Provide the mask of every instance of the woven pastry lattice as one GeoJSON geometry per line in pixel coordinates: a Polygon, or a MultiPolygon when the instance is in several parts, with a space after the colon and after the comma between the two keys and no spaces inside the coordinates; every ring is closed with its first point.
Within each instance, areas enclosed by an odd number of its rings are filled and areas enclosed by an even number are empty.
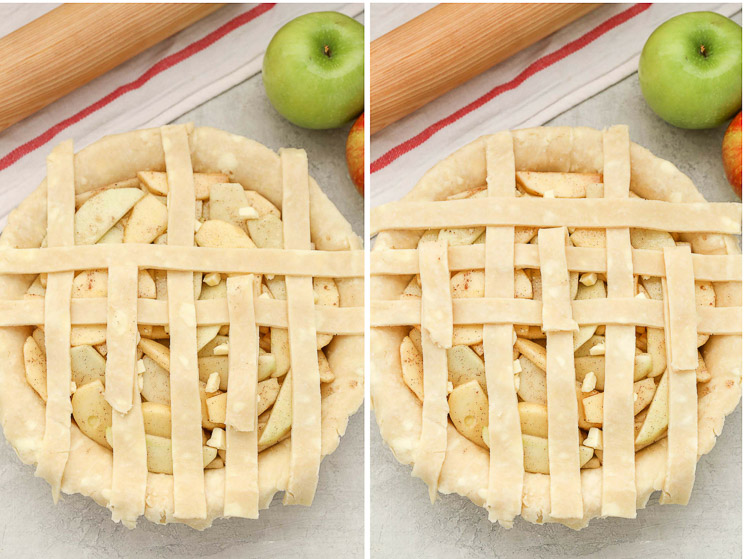
{"type": "Polygon", "coordinates": [[[321,396],[315,334],[362,334],[363,308],[317,306],[314,301],[313,277],[358,278],[364,276],[362,251],[316,251],[311,244],[308,168],[304,150],[286,149],[280,152],[283,197],[284,249],[194,247],[195,223],[195,190],[187,129],[184,125],[164,126],[160,132],[168,183],[168,244],[79,244],[84,232],[75,229],[75,167],[72,140],[59,145],[47,158],[47,248],[7,249],[0,251],[0,274],[48,274],[46,298],[0,301],[0,326],[44,325],[47,356],[47,386],[46,425],[36,473],[50,482],[56,500],[59,494],[71,444],[71,380],[70,335],[72,326],[106,324],[108,353],[105,374],[105,397],[112,407],[113,469],[109,503],[114,519],[131,524],[145,511],[148,472],[144,425],[136,369],[138,325],[168,325],[170,332],[170,373],[172,425],[174,517],[182,519],[204,519],[207,513],[196,335],[197,325],[230,325],[224,508],[224,516],[257,517],[259,506],[257,423],[257,371],[260,326],[288,328],[292,377],[292,434],[286,504],[311,504],[316,488],[321,457],[321,396]],[[108,298],[73,298],[70,293],[75,270],[104,269],[108,270],[108,298]],[[227,274],[227,299],[195,300],[192,273],[201,271],[227,274]],[[137,278],[140,269],[166,270],[168,300],[138,299],[137,278]],[[287,300],[260,298],[255,294],[253,274],[285,275],[287,300]]]}
{"type": "MultiPolygon", "coordinates": [[[[485,243],[451,246],[441,238],[419,243],[418,249],[385,248],[371,253],[371,276],[420,275],[421,297],[371,301],[371,327],[420,325],[423,366],[422,429],[414,457],[414,473],[427,483],[433,500],[448,446],[448,365],[445,352],[452,346],[454,325],[483,325],[483,353],[488,401],[489,479],[485,502],[490,518],[509,525],[521,512],[524,477],[524,458],[513,365],[513,328],[540,327],[545,333],[551,518],[582,519],[583,505],[573,334],[583,325],[605,325],[605,378],[603,418],[602,515],[635,517],[638,491],[635,483],[634,386],[635,330],[637,326],[665,330],[669,385],[668,455],[662,501],[686,504],[692,489],[697,458],[697,334],[741,334],[741,307],[696,307],[694,285],[697,280],[720,282],[741,281],[741,255],[695,255],[685,242],[659,250],[632,249],[630,228],[685,233],[739,234],[742,210],[738,204],[680,203],[644,199],[630,195],[631,161],[628,128],[617,126],[602,132],[603,180],[578,198],[517,196],[513,135],[507,131],[483,138],[488,194],[485,198],[394,202],[372,210],[371,232],[486,227],[485,243]],[[570,272],[606,274],[607,298],[571,300],[569,276],[570,272]],[[450,272],[483,269],[485,281],[483,298],[451,298],[450,272]],[[540,270],[543,300],[514,298],[515,269],[540,270]],[[605,230],[605,248],[566,247],[567,227],[605,230]],[[662,277],[663,300],[635,296],[634,275],[662,277]],[[538,228],[535,244],[516,244],[515,228],[538,228]]],[[[447,176],[458,177],[455,163],[447,176]]]]}

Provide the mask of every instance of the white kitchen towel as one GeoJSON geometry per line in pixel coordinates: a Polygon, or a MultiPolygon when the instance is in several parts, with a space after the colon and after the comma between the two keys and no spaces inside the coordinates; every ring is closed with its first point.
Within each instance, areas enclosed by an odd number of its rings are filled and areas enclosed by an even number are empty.
{"type": "MultiPolygon", "coordinates": [[[[482,135],[500,130],[538,126],[635,72],[641,51],[647,38],[663,22],[678,14],[708,9],[730,17],[741,11],[741,4],[660,4],[606,4],[386,128],[373,136],[371,146],[371,196],[372,206],[400,199],[429,168],[455,150],[482,135]]],[[[433,5],[373,4],[371,9],[372,35],[374,39],[420,14],[433,5]]]]}
{"type": "MultiPolygon", "coordinates": [[[[31,116],[0,133],[0,229],[4,226],[8,213],[40,183],[46,173],[45,158],[53,146],[67,138],[74,138],[76,151],[105,135],[145,127],[165,124],[248,78],[260,72],[264,51],[275,32],[287,22],[304,13],[332,10],[354,17],[363,12],[364,4],[230,4],[144,52],[31,116]]],[[[0,37],[5,35],[54,8],[57,4],[0,4],[0,37]]]]}

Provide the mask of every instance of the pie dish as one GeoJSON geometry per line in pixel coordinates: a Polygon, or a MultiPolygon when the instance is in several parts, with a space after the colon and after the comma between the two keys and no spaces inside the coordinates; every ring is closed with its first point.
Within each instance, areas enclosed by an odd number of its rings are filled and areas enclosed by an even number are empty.
{"type": "Polygon", "coordinates": [[[285,491],[284,504],[312,504],[322,457],[334,451],[363,398],[363,261],[360,238],[308,173],[307,158],[303,150],[283,149],[277,154],[254,141],[212,128],[175,125],[107,137],[74,154],[71,140],[58,145],[47,158],[47,179],[12,213],[0,239],[0,348],[2,352],[0,414],[5,435],[23,462],[37,465],[36,474],[50,482],[55,502],[61,492],[85,494],[112,511],[112,518],[134,528],[140,515],[156,523],[181,522],[203,530],[218,516],[256,518],[278,491],[285,491]]]}
{"type": "Polygon", "coordinates": [[[625,125],[601,131],[585,128],[537,128],[487,135],[458,150],[430,170],[403,199],[372,210],[371,233],[378,235],[371,257],[371,400],[381,434],[400,463],[413,465],[413,474],[426,482],[430,495],[457,493],[487,509],[490,520],[510,528],[518,515],[533,523],[558,522],[579,530],[597,516],[634,518],[656,490],[662,503],[687,504],[693,486],[697,459],[712,450],[727,415],[737,407],[741,390],[741,256],[734,236],[741,228],[741,205],[706,203],[690,179],[672,165],[631,142],[625,125]]]}

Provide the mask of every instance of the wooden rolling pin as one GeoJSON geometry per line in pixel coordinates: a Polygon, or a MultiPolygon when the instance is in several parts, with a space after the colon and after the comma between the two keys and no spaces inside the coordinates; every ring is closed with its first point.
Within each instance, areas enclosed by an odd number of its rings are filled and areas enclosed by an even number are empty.
{"type": "Polygon", "coordinates": [[[375,40],[371,45],[371,120],[370,131],[374,133],[409,114],[438,97],[591,11],[600,4],[441,4],[375,40]]]}
{"type": "Polygon", "coordinates": [[[0,39],[0,131],[19,121],[218,9],[223,4],[65,4],[0,39]]]}

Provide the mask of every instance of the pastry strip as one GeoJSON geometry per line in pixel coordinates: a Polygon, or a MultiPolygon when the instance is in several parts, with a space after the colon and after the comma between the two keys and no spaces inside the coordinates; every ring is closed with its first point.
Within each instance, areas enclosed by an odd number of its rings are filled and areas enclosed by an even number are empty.
{"type": "Polygon", "coordinates": [[[667,322],[665,329],[669,384],[668,454],[665,481],[660,499],[660,503],[688,504],[695,477],[698,447],[698,400],[695,370],[697,366],[696,333],[691,324],[695,316],[695,291],[689,246],[665,247],[664,254],[668,278],[662,283],[667,322]]]}
{"type": "Polygon", "coordinates": [[[137,307],[138,267],[131,265],[115,265],[108,269],[107,329],[106,336],[108,350],[106,358],[106,382],[105,397],[114,410],[125,413],[132,407],[136,350],[138,333],[137,324],[137,307]]]}
{"type": "Polygon", "coordinates": [[[447,396],[448,370],[446,348],[452,347],[452,311],[449,274],[447,263],[447,241],[436,241],[423,243],[420,248],[420,259],[422,294],[421,302],[422,332],[423,382],[422,426],[419,444],[415,452],[412,474],[420,478],[428,485],[430,498],[433,503],[437,497],[439,475],[443,464],[447,448],[447,427],[449,410],[447,396]]]}
{"type": "MultiPolygon", "coordinates": [[[[514,382],[514,369],[512,357],[514,327],[508,324],[485,324],[483,335],[484,360],[487,389],[489,396],[489,433],[490,449],[489,476],[486,504],[490,519],[511,527],[515,516],[521,514],[524,471],[522,436],[514,382]]],[[[487,227],[485,245],[485,293],[487,297],[514,298],[514,227],[487,227]]],[[[487,138],[486,146],[488,195],[494,197],[515,197],[515,180],[513,139],[510,132],[503,132],[487,138]]]]}
{"type": "Polygon", "coordinates": [[[294,250],[262,248],[216,248],[189,246],[157,245],[138,245],[134,252],[131,244],[97,244],[84,246],[26,249],[14,249],[0,253],[0,269],[4,273],[20,274],[33,273],[45,273],[86,269],[104,269],[116,264],[131,264],[143,269],[172,270],[187,270],[226,273],[244,273],[286,275],[302,275],[339,278],[364,276],[364,253],[360,250],[346,251],[294,250]]]}
{"type": "MultiPolygon", "coordinates": [[[[112,520],[121,522],[130,528],[134,528],[138,517],[144,515],[148,473],[146,440],[139,388],[135,381],[130,386],[132,393],[132,406],[125,414],[112,409],[113,467],[110,506],[112,513],[112,520]]],[[[133,362],[130,372],[133,380],[137,373],[133,362]]]]}
{"type": "MultiPolygon", "coordinates": [[[[59,497],[62,479],[70,448],[70,436],[72,405],[70,396],[71,378],[70,333],[71,329],[70,308],[73,272],[60,272],[48,275],[43,321],[44,325],[47,363],[47,401],[45,413],[46,423],[36,474],[49,482],[55,504],[59,497]]],[[[73,144],[71,139],[57,146],[47,158],[47,238],[50,246],[74,245],[74,167],[73,144]]]]}
{"type": "MultiPolygon", "coordinates": [[[[572,301],[573,316],[579,324],[600,324],[609,322],[663,328],[664,320],[661,301],[636,299],[628,302],[628,308],[620,308],[622,301],[597,299],[572,301]],[[611,316],[618,308],[618,317],[611,316]]],[[[541,325],[541,302],[528,300],[478,299],[457,299],[453,301],[454,324],[491,323],[514,323],[530,325],[541,325]]],[[[345,335],[359,334],[363,332],[364,309],[360,307],[316,307],[316,332],[345,335]]],[[[371,326],[390,326],[420,324],[421,312],[419,301],[391,300],[387,301],[373,301],[371,305],[371,326]]],[[[717,335],[735,335],[742,333],[742,311],[740,307],[699,307],[698,312],[698,333],[717,335]]],[[[44,301],[40,299],[0,301],[0,326],[41,325],[44,321],[44,301]]],[[[107,306],[105,299],[72,299],[72,325],[98,325],[106,322],[107,306]]],[[[286,302],[279,300],[255,299],[257,325],[283,328],[287,327],[286,302]]],[[[149,325],[168,325],[168,302],[148,299],[138,299],[138,323],[149,325]]],[[[229,322],[226,300],[204,300],[196,302],[198,324],[225,324],[229,322]]]]}
{"type": "Polygon", "coordinates": [[[583,506],[580,470],[578,423],[578,412],[575,382],[573,339],[573,330],[577,327],[571,316],[569,281],[565,255],[565,241],[566,231],[563,227],[539,230],[538,243],[541,260],[541,276],[543,287],[543,327],[547,337],[546,343],[547,359],[546,371],[551,514],[555,518],[582,518],[583,506]]]}
{"type": "Polygon", "coordinates": [[[447,241],[437,241],[432,243],[423,243],[420,249],[420,262],[422,290],[421,305],[421,320],[422,330],[427,332],[434,343],[439,347],[446,349],[452,347],[453,327],[453,314],[450,287],[450,276],[447,263],[447,241]]]}
{"type": "MultiPolygon", "coordinates": [[[[316,490],[321,457],[321,409],[320,376],[317,358],[313,282],[310,276],[286,276],[288,330],[289,334],[292,380],[292,418],[290,472],[283,504],[311,505],[316,490]]],[[[286,248],[310,249],[309,183],[308,179],[307,156],[303,150],[283,149],[280,153],[282,170],[283,200],[282,205],[284,242],[286,248]]]]}
{"type": "Polygon", "coordinates": [[[374,208],[371,212],[371,235],[386,230],[413,230],[433,228],[447,228],[514,225],[545,228],[562,226],[601,229],[618,227],[643,228],[656,230],[701,233],[705,232],[739,234],[741,219],[741,206],[734,203],[674,203],[655,200],[637,199],[612,200],[587,198],[583,199],[572,199],[529,197],[518,197],[507,201],[485,198],[419,202],[394,202],[374,208]]]}
{"type": "MultiPolygon", "coordinates": [[[[663,328],[664,321],[662,301],[636,298],[629,301],[600,299],[572,301],[573,318],[580,324],[604,324],[634,325],[663,328]]],[[[541,306],[539,301],[502,299],[454,299],[453,304],[453,321],[455,325],[481,323],[513,323],[531,325],[541,325],[541,306]]],[[[371,301],[371,327],[421,324],[421,311],[418,300],[395,300],[381,301],[371,301]]],[[[737,334],[742,332],[741,307],[736,307],[698,308],[698,332],[713,334],[737,334]]]]}
{"type": "MultiPolygon", "coordinates": [[[[698,281],[742,281],[742,258],[741,254],[725,255],[709,255],[693,254],[694,275],[698,281]]],[[[419,273],[418,249],[386,249],[371,252],[371,275],[406,275],[419,273]]],[[[567,266],[570,271],[606,273],[606,250],[598,248],[567,247],[567,266]]],[[[485,262],[485,248],[483,244],[473,244],[449,247],[448,258],[451,271],[483,269],[485,262]]],[[[632,249],[632,257],[635,275],[664,277],[664,265],[662,253],[654,250],[632,249]]],[[[515,244],[515,267],[520,268],[539,269],[538,245],[529,244],[515,244]]],[[[0,255],[0,265],[2,265],[2,255],[0,255]]]]}
{"type": "MultiPolygon", "coordinates": [[[[347,335],[362,334],[364,330],[364,307],[334,307],[318,306],[315,310],[316,331],[320,333],[347,335]]],[[[0,326],[34,325],[43,323],[44,309],[44,300],[40,299],[0,301],[0,326]]],[[[106,322],[107,310],[106,299],[98,298],[72,299],[72,323],[76,325],[87,325],[102,324],[106,322]]],[[[256,322],[260,326],[287,328],[287,302],[282,300],[255,299],[256,322]]],[[[229,320],[227,302],[223,299],[196,301],[197,323],[201,325],[214,324],[227,324],[229,320]]],[[[138,299],[138,323],[149,325],[168,325],[168,301],[149,299],[138,299]]]]}
{"type": "MultiPolygon", "coordinates": [[[[171,364],[170,374],[172,419],[172,437],[174,504],[174,517],[187,519],[206,518],[206,503],[202,448],[201,405],[198,385],[199,379],[197,361],[196,330],[196,318],[192,271],[168,271],[167,279],[171,364]]],[[[186,129],[183,125],[163,126],[161,132],[169,188],[168,197],[168,245],[193,246],[195,213],[193,177],[186,129]]]]}
{"type": "Polygon", "coordinates": [[[227,451],[225,468],[225,498],[224,515],[257,519],[259,506],[257,412],[258,342],[259,335],[254,313],[253,275],[228,277],[227,282],[227,298],[230,314],[229,367],[226,418],[227,451]]]}
{"type": "Polygon", "coordinates": [[[697,338],[697,310],[695,302],[695,288],[690,255],[690,247],[686,246],[666,247],[663,252],[666,264],[667,273],[666,282],[668,299],[667,308],[670,324],[665,326],[670,327],[671,357],[670,366],[676,370],[685,370],[696,369],[698,365],[697,338]]]}
{"type": "MultiPolygon", "coordinates": [[[[634,325],[622,325],[608,324],[606,328],[605,343],[606,350],[603,419],[602,515],[630,518],[636,518],[636,500],[633,391],[636,333],[634,325]]],[[[624,126],[615,126],[603,132],[604,178],[604,196],[609,199],[628,199],[631,168],[628,128],[624,126]]],[[[634,282],[630,233],[628,227],[606,230],[607,270],[608,298],[633,300],[634,295],[634,282]]]]}

